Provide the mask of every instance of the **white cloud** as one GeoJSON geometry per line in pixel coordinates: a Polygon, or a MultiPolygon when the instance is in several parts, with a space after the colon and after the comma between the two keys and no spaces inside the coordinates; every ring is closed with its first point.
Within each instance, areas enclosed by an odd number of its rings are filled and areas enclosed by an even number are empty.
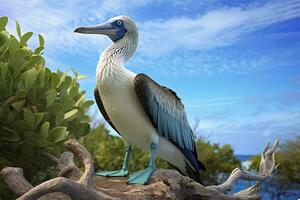
{"type": "MultiPolygon", "coordinates": [[[[80,6],[78,9],[76,6],[66,2],[59,5],[55,5],[50,4],[46,1],[4,1],[6,2],[1,1],[1,10],[4,15],[8,15],[10,19],[9,28],[13,33],[15,29],[15,25],[12,20],[16,20],[20,22],[22,30],[27,31],[31,31],[42,34],[45,38],[45,44],[47,52],[52,52],[58,54],[62,51],[65,52],[70,52],[77,49],[74,48],[75,46],[80,47],[78,44],[85,44],[81,47],[85,47],[89,46],[88,41],[94,41],[93,39],[85,41],[81,38],[73,34],[73,30],[78,26],[81,21],[85,21],[88,19],[83,15],[82,17],[80,10],[80,6]]],[[[36,45],[37,40],[32,40],[34,43],[30,45],[36,45]]]]}
{"type": "MultiPolygon", "coordinates": [[[[211,48],[229,45],[239,39],[240,35],[282,21],[300,16],[300,1],[291,0],[289,1],[276,1],[270,2],[261,6],[255,5],[246,8],[234,7],[225,7],[210,11],[196,17],[189,17],[181,16],[163,20],[145,21],[139,24],[141,31],[140,51],[142,52],[160,55],[178,49],[195,50],[211,48]]],[[[53,49],[59,49],[63,51],[75,51],[79,48],[84,48],[84,50],[103,48],[108,42],[101,37],[89,37],[89,39],[73,34],[73,30],[78,26],[98,23],[117,14],[127,13],[132,8],[148,4],[152,1],[146,0],[131,0],[125,4],[122,0],[88,1],[79,0],[71,1],[64,0],[57,3],[46,1],[23,1],[19,0],[9,1],[0,0],[0,14],[9,15],[11,19],[20,21],[25,30],[41,33],[45,36],[47,44],[53,49]]],[[[12,23],[9,28],[14,29],[12,23]]]]}
{"type": "MultiPolygon", "coordinates": [[[[100,23],[119,13],[127,12],[128,6],[129,5],[120,0],[89,1],[77,0],[71,1],[65,0],[57,2],[42,0],[38,1],[34,0],[24,1],[19,0],[9,1],[0,0],[0,14],[9,16],[10,20],[8,28],[10,31],[15,32],[15,24],[12,22],[15,20],[19,21],[23,30],[41,34],[45,37],[46,49],[49,54],[56,54],[65,53],[73,55],[77,54],[88,53],[102,49],[109,44],[109,40],[104,37],[94,36],[85,37],[85,36],[73,33],[74,29],[80,26],[100,23]]],[[[147,1],[130,0],[131,7],[144,5],[147,1]]],[[[37,45],[37,40],[30,44],[33,45],[37,45]]]]}
{"type": "Polygon", "coordinates": [[[217,107],[221,106],[222,107],[230,105],[235,105],[240,104],[241,100],[243,100],[244,97],[236,96],[238,97],[226,97],[214,98],[198,99],[200,100],[187,101],[185,102],[188,109],[202,108],[211,107],[217,107]]]}
{"type": "Polygon", "coordinates": [[[261,6],[253,5],[246,8],[232,7],[225,7],[221,9],[210,11],[203,15],[198,16],[194,18],[188,17],[176,17],[165,20],[161,20],[147,21],[140,25],[141,31],[141,41],[140,50],[143,52],[153,54],[160,56],[178,49],[193,50],[208,49],[230,45],[240,39],[240,36],[246,33],[250,33],[255,30],[280,22],[300,16],[300,2],[292,0],[292,1],[272,1],[261,6]]]}
{"type": "Polygon", "coordinates": [[[272,131],[269,129],[265,129],[262,134],[263,136],[268,137],[272,135],[272,131]]]}

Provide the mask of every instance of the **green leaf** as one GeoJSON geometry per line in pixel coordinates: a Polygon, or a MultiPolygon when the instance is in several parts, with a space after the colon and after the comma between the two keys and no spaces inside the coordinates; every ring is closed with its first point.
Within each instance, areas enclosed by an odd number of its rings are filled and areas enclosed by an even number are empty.
{"type": "Polygon", "coordinates": [[[38,80],[38,84],[39,88],[42,88],[40,89],[44,88],[45,84],[45,68],[39,68],[38,80]]]}
{"type": "Polygon", "coordinates": [[[11,110],[11,112],[10,110],[7,114],[6,112],[8,123],[13,123],[15,121],[18,114],[18,112],[16,111],[11,110]]]}
{"type": "Polygon", "coordinates": [[[35,121],[33,113],[28,109],[26,108],[22,111],[24,111],[24,119],[30,128],[31,129],[35,128],[34,127],[34,121],[35,121]]]}
{"type": "Polygon", "coordinates": [[[44,114],[45,113],[36,113],[34,114],[35,128],[39,127],[38,126],[41,122],[43,118],[44,114]]]}
{"type": "Polygon", "coordinates": [[[16,30],[19,37],[20,39],[21,37],[21,32],[20,23],[19,25],[18,21],[16,21],[16,30]]]}
{"type": "Polygon", "coordinates": [[[48,138],[49,128],[50,125],[49,122],[44,122],[41,127],[40,130],[40,132],[39,132],[41,136],[45,139],[47,139],[48,138]]]}
{"type": "Polygon", "coordinates": [[[78,93],[78,87],[76,86],[74,86],[70,88],[69,94],[69,98],[71,98],[75,97],[78,93]]]}
{"type": "Polygon", "coordinates": [[[93,105],[94,103],[94,101],[90,100],[85,101],[82,105],[82,108],[86,109],[93,105]]]}
{"type": "Polygon", "coordinates": [[[22,98],[26,97],[28,93],[27,90],[19,90],[16,92],[16,96],[20,98],[22,98]]]}
{"type": "Polygon", "coordinates": [[[72,72],[73,71],[75,78],[77,78],[79,74],[77,73],[75,69],[71,68],[72,72]]]}
{"type": "Polygon", "coordinates": [[[10,54],[11,54],[17,50],[20,49],[20,45],[18,41],[15,37],[11,37],[9,41],[9,50],[10,54]]]}
{"type": "Polygon", "coordinates": [[[82,95],[76,103],[75,105],[80,107],[82,104],[85,98],[85,96],[83,93],[82,95]]]}
{"type": "Polygon", "coordinates": [[[47,148],[46,146],[46,151],[51,154],[56,155],[58,158],[61,153],[60,150],[58,146],[48,146],[47,148]]]}
{"type": "Polygon", "coordinates": [[[78,112],[78,109],[74,109],[70,111],[66,113],[65,112],[64,119],[66,120],[70,120],[75,117],[78,112]]]}
{"type": "Polygon", "coordinates": [[[7,16],[2,16],[4,17],[0,17],[0,31],[5,30],[6,24],[7,26],[8,18],[7,16]]]}
{"type": "Polygon", "coordinates": [[[91,122],[91,120],[90,116],[86,115],[83,116],[82,115],[79,119],[81,123],[87,123],[91,122]]]}
{"type": "Polygon", "coordinates": [[[8,32],[6,31],[1,31],[0,34],[0,47],[1,49],[5,47],[4,46],[8,43],[10,36],[8,32]]]}
{"type": "Polygon", "coordinates": [[[54,128],[50,131],[48,139],[53,143],[56,143],[63,140],[67,137],[68,133],[66,130],[66,127],[56,127],[54,128]]]}
{"type": "Polygon", "coordinates": [[[40,47],[44,47],[44,40],[43,36],[39,34],[38,36],[39,38],[39,45],[40,47]]]}
{"type": "Polygon", "coordinates": [[[71,85],[72,81],[72,78],[70,76],[66,76],[64,79],[64,81],[62,83],[62,88],[68,89],[71,85]]]}
{"type": "Polygon", "coordinates": [[[28,88],[32,86],[35,82],[37,78],[38,71],[34,68],[30,70],[29,69],[26,73],[25,82],[25,88],[28,88]]]}
{"type": "Polygon", "coordinates": [[[8,69],[9,64],[7,63],[1,63],[0,65],[0,69],[1,79],[5,79],[6,75],[7,75],[8,69]]]}
{"type": "Polygon", "coordinates": [[[77,80],[87,79],[86,78],[88,77],[84,75],[78,75],[77,80]]]}
{"type": "Polygon", "coordinates": [[[79,131],[77,132],[78,134],[77,133],[78,138],[79,136],[83,136],[89,133],[90,131],[90,125],[88,124],[81,124],[79,131]]]}
{"type": "Polygon", "coordinates": [[[16,71],[20,71],[22,70],[22,66],[25,62],[26,55],[27,56],[30,52],[29,50],[25,48],[20,48],[22,49],[18,49],[14,52],[9,55],[9,63],[13,70],[16,71]]]}
{"type": "Polygon", "coordinates": [[[23,109],[26,102],[25,98],[24,100],[18,101],[11,104],[12,107],[17,111],[21,111],[23,109]]]}
{"type": "Polygon", "coordinates": [[[16,142],[20,141],[21,138],[17,132],[16,132],[12,129],[5,127],[1,127],[0,132],[0,142],[1,140],[3,141],[16,142]]]}
{"type": "Polygon", "coordinates": [[[30,104],[34,104],[36,103],[37,95],[37,91],[36,87],[31,87],[29,90],[27,95],[27,99],[30,104]]]}
{"type": "Polygon", "coordinates": [[[56,114],[55,121],[56,125],[60,125],[61,123],[64,119],[64,113],[65,112],[61,111],[57,113],[56,114]]]}
{"type": "Polygon", "coordinates": [[[44,49],[44,47],[39,47],[35,49],[34,53],[37,54],[42,54],[42,52],[44,49]]]}
{"type": "Polygon", "coordinates": [[[67,96],[62,100],[62,104],[65,111],[66,111],[70,110],[74,108],[75,101],[69,98],[67,98],[67,96]]]}
{"type": "Polygon", "coordinates": [[[40,65],[44,66],[45,62],[44,58],[43,57],[39,55],[34,54],[29,58],[31,59],[31,63],[34,65],[40,65]]]}
{"type": "Polygon", "coordinates": [[[15,121],[12,126],[13,129],[19,133],[21,133],[26,130],[30,130],[30,128],[29,128],[27,123],[23,120],[17,120],[19,121],[15,121]]]}
{"type": "Polygon", "coordinates": [[[33,34],[32,32],[28,32],[26,33],[21,37],[20,42],[21,46],[27,46],[27,42],[31,37],[33,34]]]}
{"type": "Polygon", "coordinates": [[[57,97],[57,91],[55,89],[51,89],[51,90],[47,92],[46,101],[47,99],[47,108],[52,105],[55,101],[57,97]]]}
{"type": "Polygon", "coordinates": [[[67,74],[67,72],[64,72],[62,76],[60,77],[60,81],[58,85],[58,87],[63,83],[67,74]]]}
{"type": "Polygon", "coordinates": [[[24,131],[23,136],[24,134],[25,139],[24,137],[26,143],[30,144],[31,148],[32,147],[36,146],[36,142],[39,138],[38,139],[33,131],[24,131]]]}
{"type": "Polygon", "coordinates": [[[49,81],[50,78],[52,73],[51,72],[48,68],[44,68],[45,70],[45,81],[49,81]]]}
{"type": "Polygon", "coordinates": [[[50,82],[51,88],[56,88],[58,85],[60,80],[59,77],[56,73],[52,73],[51,75],[50,82]]]}
{"type": "Polygon", "coordinates": [[[63,110],[63,106],[59,103],[55,103],[51,105],[48,109],[49,112],[56,115],[58,113],[62,111],[63,110]]]}

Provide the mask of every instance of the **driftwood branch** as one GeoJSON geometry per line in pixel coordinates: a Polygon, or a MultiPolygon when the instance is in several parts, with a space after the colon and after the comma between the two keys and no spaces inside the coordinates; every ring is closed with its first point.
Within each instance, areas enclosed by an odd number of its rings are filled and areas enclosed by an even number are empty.
{"type": "Polygon", "coordinates": [[[74,162],[74,158],[73,153],[69,152],[65,152],[61,155],[59,159],[54,156],[53,155],[46,152],[44,152],[43,155],[53,162],[56,167],[59,171],[59,175],[57,176],[69,178],[75,180],[76,180],[81,176],[82,172],[75,164],[74,162]]]}
{"type": "Polygon", "coordinates": [[[267,144],[261,156],[260,169],[259,174],[255,175],[245,172],[242,170],[238,168],[234,169],[228,179],[223,183],[217,186],[209,186],[206,188],[216,190],[222,193],[223,193],[232,189],[233,185],[239,180],[248,180],[257,181],[256,185],[253,186],[239,192],[233,195],[233,196],[238,198],[241,199],[258,199],[260,198],[259,191],[259,187],[261,182],[268,178],[272,178],[274,171],[278,168],[279,164],[276,165],[275,154],[275,150],[277,149],[279,142],[279,140],[275,140],[277,141],[273,144],[271,148],[270,149],[270,144],[267,144]]]}
{"type": "Polygon", "coordinates": [[[94,172],[93,159],[89,152],[75,140],[69,140],[65,142],[65,146],[70,149],[73,153],[77,154],[82,162],[83,162],[85,169],[84,173],[83,173],[78,182],[87,186],[88,187],[92,187],[92,180],[94,172]]]}
{"type": "Polygon", "coordinates": [[[23,177],[23,170],[20,168],[6,167],[1,171],[1,175],[8,186],[10,190],[11,190],[19,196],[25,193],[34,187],[23,177]]]}
{"type": "Polygon", "coordinates": [[[238,168],[234,169],[226,181],[220,185],[204,186],[187,177],[183,176],[176,171],[172,170],[156,170],[151,179],[149,185],[128,185],[125,178],[117,178],[93,177],[94,171],[93,160],[89,152],[75,140],[68,140],[64,145],[72,152],[64,152],[59,159],[48,153],[43,154],[52,161],[60,172],[58,177],[47,181],[35,187],[34,187],[24,179],[22,169],[9,167],[4,168],[1,172],[2,177],[12,191],[18,195],[18,200],[33,200],[40,199],[44,200],[67,199],[79,200],[116,199],[204,199],[208,200],[223,199],[260,199],[259,190],[261,182],[268,178],[272,178],[274,172],[278,166],[275,160],[275,151],[278,145],[279,141],[275,142],[271,148],[268,143],[262,154],[259,174],[255,175],[245,172],[238,168]],[[240,179],[257,181],[255,185],[234,194],[226,194],[233,186],[240,179]],[[84,166],[84,173],[75,165],[73,158],[73,153],[79,157],[84,166]]]}

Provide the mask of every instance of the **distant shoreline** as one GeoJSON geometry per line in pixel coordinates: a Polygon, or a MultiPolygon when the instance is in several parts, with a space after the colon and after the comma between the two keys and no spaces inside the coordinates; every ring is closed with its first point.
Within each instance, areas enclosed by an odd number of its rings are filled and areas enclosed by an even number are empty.
{"type": "Polygon", "coordinates": [[[237,159],[241,161],[241,162],[250,160],[252,157],[257,156],[255,155],[250,155],[244,154],[246,155],[235,155],[237,159]]]}

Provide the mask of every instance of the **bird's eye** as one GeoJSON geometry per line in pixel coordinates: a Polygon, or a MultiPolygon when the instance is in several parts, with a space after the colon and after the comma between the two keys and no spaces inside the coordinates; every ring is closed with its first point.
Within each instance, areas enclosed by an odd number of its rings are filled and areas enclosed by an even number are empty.
{"type": "Polygon", "coordinates": [[[122,25],[123,22],[121,20],[118,20],[116,21],[117,25],[120,25],[118,26],[122,25]]]}

